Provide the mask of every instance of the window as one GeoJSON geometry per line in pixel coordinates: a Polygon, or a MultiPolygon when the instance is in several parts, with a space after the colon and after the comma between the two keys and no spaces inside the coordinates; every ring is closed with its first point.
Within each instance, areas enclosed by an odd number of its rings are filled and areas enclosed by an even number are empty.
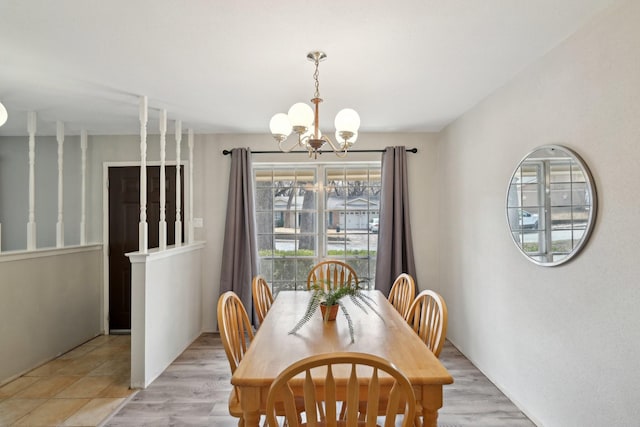
{"type": "Polygon", "coordinates": [[[272,284],[274,293],[284,289],[306,289],[307,275],[313,265],[324,259],[341,259],[353,266],[364,286],[373,288],[377,243],[377,221],[379,210],[381,184],[380,177],[380,162],[361,164],[316,164],[303,167],[254,163],[255,197],[258,248],[260,257],[259,272],[272,284]]]}

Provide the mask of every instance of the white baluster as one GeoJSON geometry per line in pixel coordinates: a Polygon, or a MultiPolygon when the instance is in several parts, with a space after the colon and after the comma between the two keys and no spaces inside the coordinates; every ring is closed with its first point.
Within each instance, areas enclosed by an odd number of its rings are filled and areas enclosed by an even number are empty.
{"type": "Polygon", "coordinates": [[[193,158],[194,138],[194,134],[193,129],[189,129],[188,132],[189,163],[189,204],[188,234],[188,242],[193,244],[194,240],[193,213],[193,158]]]}
{"type": "Polygon", "coordinates": [[[35,112],[28,112],[27,128],[29,136],[29,152],[28,156],[29,170],[29,202],[28,213],[27,236],[27,250],[35,250],[37,245],[36,240],[35,204],[35,136],[37,124],[37,117],[35,112]]]}
{"type": "Polygon", "coordinates": [[[86,236],[86,154],[88,139],[88,134],[86,130],[82,130],[81,133],[81,198],[81,209],[80,232],[80,245],[87,245],[86,236]]]}
{"type": "Polygon", "coordinates": [[[140,149],[141,155],[140,178],[140,211],[139,234],[139,251],[145,253],[148,251],[148,229],[146,209],[147,209],[147,181],[146,166],[147,136],[147,129],[146,129],[148,118],[148,102],[146,96],[141,96],[140,101],[139,119],[140,121],[140,149]]]}
{"type": "Polygon", "coordinates": [[[180,173],[181,167],[180,163],[181,157],[182,123],[180,120],[176,120],[175,125],[176,153],[176,208],[175,231],[175,246],[181,246],[182,242],[182,232],[181,209],[181,180],[180,173]]]}
{"type": "Polygon", "coordinates": [[[58,215],[56,231],[56,246],[59,248],[64,247],[64,232],[63,209],[63,156],[64,132],[64,123],[60,121],[57,121],[57,131],[58,153],[58,215]]]}
{"type": "Polygon", "coordinates": [[[166,153],[166,140],[167,118],[167,113],[164,109],[160,111],[160,160],[161,163],[160,168],[160,209],[159,232],[159,246],[160,250],[165,250],[167,245],[167,235],[166,212],[166,177],[165,173],[166,153]]]}

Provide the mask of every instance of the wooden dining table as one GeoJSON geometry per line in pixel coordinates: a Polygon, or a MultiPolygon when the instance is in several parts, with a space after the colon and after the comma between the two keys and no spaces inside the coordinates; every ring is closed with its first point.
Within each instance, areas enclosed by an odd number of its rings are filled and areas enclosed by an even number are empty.
{"type": "Polygon", "coordinates": [[[365,313],[348,298],[343,299],[353,322],[355,342],[351,342],[347,321],[343,313],[339,313],[336,321],[324,322],[319,312],[294,334],[288,333],[304,314],[310,294],[306,291],[280,291],[232,378],[231,383],[238,388],[246,427],[258,427],[261,414],[265,413],[266,403],[269,387],[280,372],[293,363],[306,357],[323,353],[347,351],[373,354],[387,359],[406,375],[413,386],[417,401],[421,402],[424,427],[437,427],[437,414],[443,403],[443,385],[453,383],[453,378],[413,330],[379,291],[367,291],[379,316],[370,310],[365,313]]]}

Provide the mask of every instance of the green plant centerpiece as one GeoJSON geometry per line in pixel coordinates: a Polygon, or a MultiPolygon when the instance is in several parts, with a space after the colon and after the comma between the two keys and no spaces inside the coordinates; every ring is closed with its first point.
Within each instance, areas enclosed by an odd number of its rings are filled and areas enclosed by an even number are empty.
{"type": "Polygon", "coordinates": [[[289,334],[294,334],[305,324],[310,320],[317,309],[321,306],[326,306],[327,308],[323,316],[325,322],[331,321],[331,307],[339,306],[347,321],[351,340],[351,344],[355,342],[353,321],[346,307],[342,298],[348,296],[353,303],[364,312],[368,313],[367,307],[385,322],[374,306],[377,303],[356,283],[350,283],[340,287],[334,288],[327,287],[320,283],[316,283],[311,286],[311,296],[307,305],[304,315],[298,322],[289,332],[289,334]]]}

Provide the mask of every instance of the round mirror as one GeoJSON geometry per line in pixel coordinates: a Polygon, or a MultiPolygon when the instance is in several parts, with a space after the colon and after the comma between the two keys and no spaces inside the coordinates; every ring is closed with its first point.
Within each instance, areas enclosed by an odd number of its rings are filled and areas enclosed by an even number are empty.
{"type": "Polygon", "coordinates": [[[512,175],[507,192],[506,207],[507,220],[513,240],[523,254],[534,263],[544,266],[555,266],[568,261],[577,254],[585,244],[595,223],[597,207],[596,192],[592,177],[587,167],[579,156],[565,147],[556,145],[545,145],[537,148],[526,156],[520,163],[512,175]]]}

